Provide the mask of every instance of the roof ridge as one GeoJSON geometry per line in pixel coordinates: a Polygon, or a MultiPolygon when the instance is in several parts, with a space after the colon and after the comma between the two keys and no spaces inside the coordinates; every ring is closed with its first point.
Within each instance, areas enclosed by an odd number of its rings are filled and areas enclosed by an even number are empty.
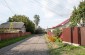
{"type": "Polygon", "coordinates": [[[70,19],[67,19],[65,20],[56,26],[52,27],[52,29],[63,25],[67,23],[67,21],[68,23],[70,19]]]}

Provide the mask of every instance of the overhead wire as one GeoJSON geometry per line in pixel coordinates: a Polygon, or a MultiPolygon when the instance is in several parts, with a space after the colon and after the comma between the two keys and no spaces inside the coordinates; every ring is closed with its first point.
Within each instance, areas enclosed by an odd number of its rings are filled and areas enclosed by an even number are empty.
{"type": "MultiPolygon", "coordinates": [[[[62,17],[65,15],[61,14],[60,14],[53,9],[51,8],[45,7],[45,8],[59,16],[62,17]]],[[[14,13],[10,7],[6,0],[3,1],[7,4],[6,5],[12,13],[13,15],[14,13]]],[[[40,5],[39,4],[41,4],[39,1],[35,0],[32,0],[38,3],[38,5],[39,6],[42,8],[44,6],[40,5]]],[[[52,3],[51,2],[51,4],[52,4],[52,3]]]]}
{"type": "MultiPolygon", "coordinates": [[[[65,15],[61,14],[60,14],[51,8],[51,9],[47,7],[45,7],[45,8],[59,16],[62,17],[65,15]]],[[[40,4],[41,3],[39,1],[35,0],[34,1],[36,2],[40,4]]],[[[42,6],[40,5],[39,6],[42,8],[42,6]]],[[[52,3],[51,2],[51,4],[52,4],[52,3]]],[[[65,9],[65,8],[64,7],[64,9],[65,9]]],[[[68,10],[69,10],[69,9],[68,8],[68,10]]]]}
{"type": "Polygon", "coordinates": [[[6,0],[3,0],[5,3],[7,7],[11,12],[13,15],[14,13],[8,4],[6,0]]]}

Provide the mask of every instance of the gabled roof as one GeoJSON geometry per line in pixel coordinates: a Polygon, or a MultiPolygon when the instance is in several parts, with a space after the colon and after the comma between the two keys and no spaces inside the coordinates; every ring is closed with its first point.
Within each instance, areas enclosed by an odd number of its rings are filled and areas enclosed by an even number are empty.
{"type": "Polygon", "coordinates": [[[7,22],[2,24],[1,23],[0,28],[10,28],[10,26],[12,26],[14,28],[22,28],[24,24],[23,22],[7,22]],[[11,25],[10,25],[10,24],[11,24],[11,25]]]}
{"type": "Polygon", "coordinates": [[[68,19],[63,22],[59,24],[58,25],[51,28],[52,29],[59,27],[68,23],[69,21],[69,19],[68,19]]]}

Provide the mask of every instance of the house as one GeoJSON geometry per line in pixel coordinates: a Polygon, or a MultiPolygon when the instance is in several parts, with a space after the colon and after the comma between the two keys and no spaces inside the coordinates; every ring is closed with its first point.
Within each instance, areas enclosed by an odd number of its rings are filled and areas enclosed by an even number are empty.
{"type": "Polygon", "coordinates": [[[61,29],[64,28],[69,27],[70,21],[69,23],[69,19],[68,19],[63,22],[52,28],[55,28],[53,29],[57,28],[61,29]]]}
{"type": "Polygon", "coordinates": [[[61,30],[63,28],[69,27],[70,22],[68,21],[71,19],[68,19],[63,22],[59,24],[58,25],[48,29],[52,30],[51,31],[51,32],[55,29],[57,28],[61,30]]]}
{"type": "Polygon", "coordinates": [[[25,26],[23,22],[7,22],[0,25],[0,32],[11,33],[17,33],[21,31],[22,32],[26,32],[26,30],[25,26]]]}
{"type": "Polygon", "coordinates": [[[52,31],[53,28],[48,28],[47,27],[46,32],[51,31],[52,31]]]}

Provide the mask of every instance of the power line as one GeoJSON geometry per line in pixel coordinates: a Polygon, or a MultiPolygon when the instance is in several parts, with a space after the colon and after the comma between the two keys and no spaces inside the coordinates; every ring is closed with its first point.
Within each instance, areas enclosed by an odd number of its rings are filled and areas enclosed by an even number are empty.
{"type": "Polygon", "coordinates": [[[6,0],[4,0],[5,3],[7,7],[8,7],[12,14],[14,14],[14,13],[8,4],[6,0]]]}
{"type": "MultiPolygon", "coordinates": [[[[54,11],[51,7],[51,9],[47,7],[44,7],[47,9],[52,12],[53,12],[57,15],[61,17],[65,16],[62,14],[58,14],[58,12],[54,11]]],[[[39,4],[40,4],[40,2],[36,0],[37,1],[33,0],[36,2],[39,4]]],[[[42,9],[42,5],[38,5],[41,7],[42,9]]],[[[68,10],[69,10],[69,9],[68,8],[68,10]]]]}

